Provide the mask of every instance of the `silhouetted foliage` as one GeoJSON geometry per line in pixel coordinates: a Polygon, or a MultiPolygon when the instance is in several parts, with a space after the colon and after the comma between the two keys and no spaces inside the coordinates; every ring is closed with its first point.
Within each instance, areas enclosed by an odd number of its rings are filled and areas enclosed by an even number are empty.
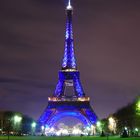
{"type": "Polygon", "coordinates": [[[4,111],[2,112],[1,110],[0,115],[0,128],[7,133],[10,131],[12,131],[16,132],[17,136],[18,135],[22,133],[27,134],[31,134],[31,128],[32,130],[31,125],[34,120],[30,117],[22,114],[18,112],[8,111],[4,111]],[[19,125],[18,124],[18,128],[14,121],[14,116],[16,115],[21,116],[22,118],[22,119],[19,125]]]}
{"type": "Polygon", "coordinates": [[[128,133],[129,132],[125,129],[124,129],[122,134],[121,137],[125,138],[129,136],[128,133]]]}
{"type": "Polygon", "coordinates": [[[29,134],[30,134],[32,130],[31,125],[34,120],[30,117],[25,115],[24,114],[22,121],[22,133],[29,134]]]}
{"type": "Polygon", "coordinates": [[[124,131],[124,127],[126,127],[130,130],[134,130],[136,128],[140,128],[140,116],[137,112],[136,109],[136,105],[139,98],[138,98],[131,103],[124,107],[120,109],[115,113],[113,115],[117,120],[117,128],[118,132],[122,132],[122,130],[124,134],[125,133],[124,131]]]}

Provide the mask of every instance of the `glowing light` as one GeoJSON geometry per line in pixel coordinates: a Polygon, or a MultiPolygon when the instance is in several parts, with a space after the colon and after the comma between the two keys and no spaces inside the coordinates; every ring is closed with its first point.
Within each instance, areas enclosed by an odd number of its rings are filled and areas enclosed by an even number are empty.
{"type": "Polygon", "coordinates": [[[127,131],[129,129],[126,127],[123,128],[127,131]]]}
{"type": "Polygon", "coordinates": [[[139,109],[140,107],[140,102],[139,100],[138,107],[139,109]]]}
{"type": "Polygon", "coordinates": [[[135,131],[138,132],[138,128],[135,128],[135,131]]]}
{"type": "Polygon", "coordinates": [[[82,131],[80,129],[76,128],[74,128],[72,132],[73,135],[78,135],[82,134],[82,131]]]}
{"type": "Polygon", "coordinates": [[[109,123],[113,123],[114,121],[114,120],[111,116],[109,119],[109,123]]]}
{"type": "Polygon", "coordinates": [[[93,125],[91,125],[91,135],[97,134],[96,133],[96,127],[93,125]]]}
{"type": "Polygon", "coordinates": [[[90,127],[86,127],[86,128],[89,132],[90,128],[90,127]]]}
{"type": "Polygon", "coordinates": [[[138,97],[136,104],[136,108],[135,111],[136,109],[136,114],[140,116],[140,97],[138,97]]]}
{"type": "Polygon", "coordinates": [[[48,101],[57,101],[60,100],[56,97],[48,97],[48,101]]]}
{"type": "Polygon", "coordinates": [[[15,117],[14,115],[14,121],[15,123],[19,123],[22,119],[22,117],[16,115],[15,117]]]}
{"type": "Polygon", "coordinates": [[[96,127],[101,127],[101,122],[99,120],[96,125],[98,126],[96,127]]]}
{"type": "Polygon", "coordinates": [[[62,129],[64,128],[58,129],[54,129],[56,128],[52,127],[48,129],[45,129],[45,133],[47,136],[54,135],[58,136],[63,135],[64,136],[69,135],[69,133],[67,129],[62,129]]]}
{"type": "Polygon", "coordinates": [[[52,128],[51,126],[50,131],[53,132],[54,130],[53,126],[52,128]]]}
{"type": "Polygon", "coordinates": [[[34,122],[31,124],[32,128],[35,128],[36,127],[36,123],[34,122]]]}
{"type": "MultiPolygon", "coordinates": [[[[78,71],[74,69],[66,69],[66,70],[64,70],[65,72],[74,72],[74,71],[78,71]]],[[[62,70],[63,71],[63,70],[62,70]]]]}
{"type": "Polygon", "coordinates": [[[63,129],[62,128],[61,133],[64,135],[68,135],[69,134],[68,131],[69,130],[63,129]]]}
{"type": "Polygon", "coordinates": [[[45,125],[45,129],[48,130],[49,128],[49,126],[47,125],[45,125]]]}
{"type": "Polygon", "coordinates": [[[114,133],[116,133],[116,122],[114,118],[112,117],[111,117],[107,120],[109,121],[109,125],[108,126],[109,130],[113,132],[114,133]]]}
{"type": "Polygon", "coordinates": [[[89,101],[91,99],[88,97],[80,97],[79,96],[78,101],[89,101]]]}
{"type": "Polygon", "coordinates": [[[46,128],[43,126],[41,126],[42,131],[46,128]]]}
{"type": "Polygon", "coordinates": [[[140,112],[140,99],[137,103],[137,108],[140,112]]]}
{"type": "Polygon", "coordinates": [[[57,136],[60,136],[61,134],[60,130],[59,132],[58,130],[56,133],[57,136]]]}
{"type": "Polygon", "coordinates": [[[72,9],[71,3],[70,0],[69,1],[67,7],[68,10],[72,9]]]}
{"type": "Polygon", "coordinates": [[[101,121],[99,121],[96,123],[97,129],[100,133],[102,130],[103,125],[102,125],[101,121]]]}
{"type": "Polygon", "coordinates": [[[45,135],[50,136],[61,136],[76,135],[82,135],[80,134],[84,135],[88,135],[91,134],[89,135],[93,134],[93,129],[95,129],[95,126],[90,126],[90,125],[85,128],[83,126],[81,123],[78,123],[72,127],[70,125],[70,127],[64,124],[65,123],[60,123],[59,126],[55,127],[50,127],[52,128],[45,129],[45,135]]]}

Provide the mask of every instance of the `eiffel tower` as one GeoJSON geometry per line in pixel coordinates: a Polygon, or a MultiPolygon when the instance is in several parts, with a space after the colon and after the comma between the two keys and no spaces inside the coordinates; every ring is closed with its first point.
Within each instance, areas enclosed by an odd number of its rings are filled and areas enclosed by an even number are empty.
{"type": "Polygon", "coordinates": [[[82,85],[80,81],[80,73],[77,69],[76,58],[75,60],[74,49],[73,39],[72,20],[73,8],[71,5],[70,0],[69,0],[68,4],[66,8],[66,26],[64,52],[62,67],[60,71],[59,72],[59,79],[54,93],[52,97],[48,97],[48,105],[44,112],[39,119],[39,123],[47,128],[49,128],[53,127],[55,123],[64,117],[69,116],[74,117],[80,120],[86,127],[90,127],[95,125],[97,121],[97,117],[90,105],[90,98],[86,96],[85,95],[82,85]],[[74,88],[73,89],[73,93],[69,94],[68,94],[66,89],[70,87],[74,88]]]}

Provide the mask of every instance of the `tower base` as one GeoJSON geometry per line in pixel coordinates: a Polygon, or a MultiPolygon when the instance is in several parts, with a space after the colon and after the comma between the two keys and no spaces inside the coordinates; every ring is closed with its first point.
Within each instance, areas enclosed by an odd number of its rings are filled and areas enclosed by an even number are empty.
{"type": "MultiPolygon", "coordinates": [[[[67,131],[68,134],[72,134],[76,132],[77,131],[79,131],[79,134],[83,134],[83,131],[90,131],[90,135],[94,130],[93,129],[91,133],[91,130],[95,125],[97,121],[97,117],[93,110],[92,109],[90,105],[89,97],[77,98],[63,98],[59,99],[54,97],[50,98],[49,97],[48,105],[41,117],[40,116],[39,122],[41,125],[45,127],[47,133],[48,132],[50,131],[51,133],[54,132],[54,129],[58,130],[56,132],[60,131],[57,129],[59,129],[58,127],[54,128],[57,122],[61,119],[61,120],[66,117],[72,117],[78,119],[83,125],[82,130],[77,130],[77,128],[75,132],[72,132],[73,128],[71,131],[70,128],[67,131]]],[[[88,134],[87,132],[84,134],[88,134]]],[[[75,126],[74,127],[75,129],[75,126]]]]}

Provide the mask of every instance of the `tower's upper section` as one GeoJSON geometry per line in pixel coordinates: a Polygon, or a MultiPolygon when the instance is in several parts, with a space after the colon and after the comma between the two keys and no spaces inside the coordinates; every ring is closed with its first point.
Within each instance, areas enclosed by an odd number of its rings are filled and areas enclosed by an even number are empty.
{"type": "Polygon", "coordinates": [[[71,5],[70,0],[68,2],[68,4],[66,8],[66,16],[67,14],[66,21],[66,25],[65,40],[65,44],[64,55],[63,59],[62,68],[63,70],[70,69],[76,69],[76,61],[74,53],[73,37],[72,22],[73,7],[71,5]]]}
{"type": "MultiPolygon", "coordinates": [[[[76,68],[76,62],[74,52],[73,37],[72,24],[72,20],[73,8],[71,5],[70,0],[69,0],[68,4],[66,8],[66,16],[67,14],[66,21],[66,28],[64,52],[63,60],[62,65],[62,70],[59,71],[59,80],[56,87],[53,97],[56,100],[60,99],[61,100],[65,99],[66,101],[67,99],[67,97],[69,97],[71,98],[67,100],[72,100],[76,98],[77,99],[83,100],[85,101],[85,94],[83,90],[82,85],[80,81],[80,73],[76,68]],[[73,91],[68,91],[69,88],[67,88],[68,87],[73,87],[73,91]],[[66,91],[66,87],[67,89],[66,91]]],[[[89,99],[86,99],[87,100],[89,101],[89,99]]],[[[51,99],[53,100],[52,97],[51,99]]]]}

